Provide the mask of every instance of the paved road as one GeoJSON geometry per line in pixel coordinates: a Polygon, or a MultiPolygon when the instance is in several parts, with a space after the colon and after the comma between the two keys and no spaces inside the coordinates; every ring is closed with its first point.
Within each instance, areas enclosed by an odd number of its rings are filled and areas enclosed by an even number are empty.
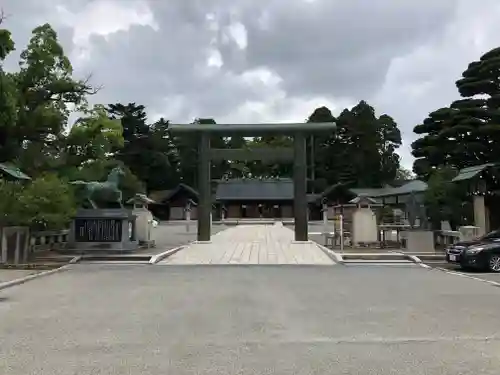
{"type": "Polygon", "coordinates": [[[29,270],[28,270],[6,269],[0,269],[0,283],[11,281],[16,279],[25,277],[36,273],[39,271],[29,270]]]}
{"type": "Polygon", "coordinates": [[[436,262],[434,263],[428,263],[431,267],[435,267],[441,269],[453,272],[457,272],[466,275],[480,279],[500,283],[500,273],[489,272],[487,271],[465,270],[462,269],[458,266],[444,262],[436,262]]]}
{"type": "Polygon", "coordinates": [[[71,269],[0,292],[0,374],[95,375],[218,374],[324,374],[445,375],[470,374],[497,375],[500,367],[500,330],[498,322],[500,307],[500,288],[472,280],[418,267],[234,266],[180,266],[160,267],[141,265],[74,265],[71,269]]]}
{"type": "Polygon", "coordinates": [[[294,232],[278,224],[274,225],[260,225],[240,225],[229,228],[212,236],[211,243],[207,244],[193,244],[169,257],[164,261],[160,262],[160,265],[185,264],[305,264],[331,265],[335,263],[313,242],[309,243],[294,243],[294,232]]]}

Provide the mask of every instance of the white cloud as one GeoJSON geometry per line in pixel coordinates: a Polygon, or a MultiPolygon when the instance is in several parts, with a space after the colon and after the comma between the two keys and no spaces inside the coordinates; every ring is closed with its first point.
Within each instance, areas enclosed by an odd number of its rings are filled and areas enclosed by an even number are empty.
{"type": "Polygon", "coordinates": [[[228,31],[233,40],[235,41],[239,48],[239,49],[243,50],[247,48],[248,41],[247,38],[247,32],[245,26],[241,23],[239,22],[235,22],[228,27],[228,31]]]}
{"type": "Polygon", "coordinates": [[[207,59],[207,66],[212,67],[214,67],[220,69],[223,65],[224,64],[220,51],[216,49],[211,49],[208,54],[209,55],[207,59]]]}
{"type": "Polygon", "coordinates": [[[68,9],[65,5],[61,4],[55,7],[62,23],[73,28],[73,40],[74,47],[72,56],[73,60],[88,59],[91,57],[91,37],[95,35],[106,38],[112,34],[121,31],[126,31],[133,25],[149,26],[157,30],[158,26],[150,9],[147,2],[136,0],[122,1],[110,0],[88,2],[83,8],[76,11],[68,9]]]}
{"type": "Polygon", "coordinates": [[[470,62],[478,59],[483,54],[493,48],[500,46],[500,3],[495,0],[484,0],[479,8],[476,3],[465,0],[459,0],[453,19],[445,28],[441,34],[436,35],[428,43],[418,46],[407,53],[393,58],[387,72],[384,84],[374,97],[374,102],[378,110],[386,112],[396,118],[402,129],[405,142],[400,151],[405,166],[411,168],[413,160],[411,153],[411,143],[415,138],[412,128],[425,119],[428,113],[443,106],[448,105],[459,97],[455,84],[470,62]]]}
{"type": "Polygon", "coordinates": [[[412,128],[431,111],[448,104],[458,96],[454,83],[469,63],[491,48],[500,46],[500,3],[496,0],[481,0],[481,7],[469,0],[411,1],[381,0],[371,2],[364,0],[335,1],[331,0],[271,0],[263,3],[252,0],[165,0],[4,0],[6,12],[15,15],[7,21],[18,44],[18,52],[24,48],[31,29],[47,21],[55,27],[79,76],[92,71],[94,83],[105,87],[92,101],[105,103],[134,101],[146,106],[151,119],[161,116],[176,122],[190,122],[195,117],[213,117],[219,122],[266,122],[303,121],[318,106],[327,105],[335,114],[363,99],[376,107],[378,113],[386,113],[394,117],[402,129],[405,145],[401,151],[406,167],[411,165],[409,145],[413,138],[412,128]]]}

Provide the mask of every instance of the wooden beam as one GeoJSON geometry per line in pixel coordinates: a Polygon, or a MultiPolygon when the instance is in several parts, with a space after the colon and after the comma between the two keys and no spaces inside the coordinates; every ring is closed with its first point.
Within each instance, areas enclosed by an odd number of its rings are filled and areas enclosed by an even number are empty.
{"type": "Polygon", "coordinates": [[[206,133],[201,133],[198,142],[199,157],[198,166],[198,178],[199,200],[197,211],[198,220],[197,237],[198,241],[210,241],[211,237],[211,222],[212,200],[211,184],[210,171],[211,165],[209,157],[210,147],[210,136],[206,133]]]}
{"type": "Polygon", "coordinates": [[[192,124],[169,124],[169,130],[173,132],[205,132],[223,134],[244,134],[254,136],[261,134],[279,134],[284,135],[302,131],[308,133],[327,132],[335,130],[336,126],[336,123],[333,122],[329,123],[267,123],[245,124],[200,124],[196,123],[192,124]]]}
{"type": "Polygon", "coordinates": [[[308,241],[308,214],[307,191],[307,186],[306,182],[307,176],[307,160],[306,139],[304,133],[299,133],[294,136],[294,209],[295,241],[308,241]]]}
{"type": "Polygon", "coordinates": [[[291,147],[279,147],[275,148],[267,147],[255,147],[253,148],[231,149],[211,149],[210,154],[211,160],[216,161],[226,160],[237,161],[255,161],[257,160],[265,162],[280,162],[293,161],[294,153],[294,149],[291,147]]]}

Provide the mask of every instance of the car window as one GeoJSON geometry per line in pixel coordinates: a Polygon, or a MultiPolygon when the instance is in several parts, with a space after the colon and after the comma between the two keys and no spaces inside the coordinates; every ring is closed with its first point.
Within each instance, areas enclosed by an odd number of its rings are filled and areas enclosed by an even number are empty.
{"type": "Polygon", "coordinates": [[[483,236],[483,239],[500,239],[500,230],[495,230],[483,236]]]}

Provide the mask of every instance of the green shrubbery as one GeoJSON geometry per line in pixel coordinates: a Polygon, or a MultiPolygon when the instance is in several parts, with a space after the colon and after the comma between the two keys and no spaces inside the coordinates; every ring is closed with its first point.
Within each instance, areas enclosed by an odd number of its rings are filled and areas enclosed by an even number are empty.
{"type": "Polygon", "coordinates": [[[76,205],[72,190],[67,184],[55,175],[47,174],[35,179],[31,182],[25,183],[5,181],[0,180],[0,225],[11,226],[28,226],[33,230],[56,230],[68,228],[69,223],[75,212],[76,205]]]}

